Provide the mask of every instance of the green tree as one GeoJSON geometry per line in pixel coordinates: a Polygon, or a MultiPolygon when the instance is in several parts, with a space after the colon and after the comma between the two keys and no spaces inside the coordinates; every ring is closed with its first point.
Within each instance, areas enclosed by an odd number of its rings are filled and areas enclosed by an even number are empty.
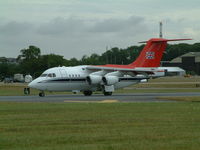
{"type": "MultiPolygon", "coordinates": [[[[131,46],[127,48],[121,49],[114,47],[100,55],[94,53],[89,56],[85,55],[79,60],[76,58],[71,58],[70,60],[64,59],[64,57],[63,56],[54,54],[42,55],[41,54],[40,48],[39,48],[35,46],[30,46],[26,49],[22,49],[18,58],[19,65],[14,64],[10,64],[5,57],[0,58],[0,78],[5,77],[13,76],[13,74],[18,73],[28,74],[29,73],[35,77],[39,76],[42,72],[49,68],[53,67],[62,66],[72,66],[83,65],[116,64],[125,64],[123,65],[129,64],[135,60],[139,55],[141,51],[144,47],[144,45],[139,45],[141,46],[131,46]]],[[[167,48],[162,60],[169,61],[173,59],[174,58],[189,52],[200,52],[200,43],[190,44],[181,43],[179,44],[167,45],[167,48]]]]}
{"type": "Polygon", "coordinates": [[[71,58],[68,62],[67,60],[67,66],[76,66],[81,64],[81,61],[80,61],[75,58],[71,58]]]}
{"type": "Polygon", "coordinates": [[[45,63],[46,61],[47,67],[48,68],[61,66],[64,66],[65,65],[65,61],[64,56],[54,54],[51,54],[47,55],[43,55],[41,58],[45,63]]]}
{"type": "Polygon", "coordinates": [[[5,78],[6,77],[14,77],[12,76],[16,73],[20,73],[20,66],[16,64],[10,64],[6,62],[7,63],[0,63],[0,78],[1,80],[5,78]]]}
{"type": "Polygon", "coordinates": [[[34,76],[35,74],[39,69],[41,64],[39,63],[40,61],[39,62],[41,52],[39,48],[35,46],[29,46],[29,48],[27,49],[22,49],[20,52],[22,53],[18,56],[18,60],[20,63],[20,65],[22,69],[22,73],[25,74],[29,74],[29,73],[34,76]]]}
{"type": "Polygon", "coordinates": [[[29,48],[27,49],[23,49],[19,52],[21,52],[21,55],[18,56],[19,61],[20,60],[24,60],[28,61],[32,59],[36,59],[40,57],[41,53],[41,52],[39,48],[35,46],[29,46],[29,48]]]}
{"type": "Polygon", "coordinates": [[[42,55],[39,59],[40,65],[41,63],[40,67],[40,71],[43,71],[49,68],[61,66],[65,66],[66,64],[66,60],[62,57],[64,56],[53,54],[50,54],[46,55],[42,55]]]}

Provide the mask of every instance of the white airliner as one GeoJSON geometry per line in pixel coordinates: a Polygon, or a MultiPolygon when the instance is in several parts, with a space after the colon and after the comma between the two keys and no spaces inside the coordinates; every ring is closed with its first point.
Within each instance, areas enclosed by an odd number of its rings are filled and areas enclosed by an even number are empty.
{"type": "Polygon", "coordinates": [[[78,91],[82,92],[86,96],[90,96],[95,91],[102,91],[105,96],[110,95],[117,89],[125,87],[134,84],[139,83],[145,79],[152,77],[157,77],[164,76],[167,69],[160,67],[160,63],[163,53],[166,48],[168,40],[169,41],[191,40],[189,39],[171,39],[171,40],[160,38],[153,38],[144,42],[147,43],[136,60],[132,63],[128,65],[114,65],[110,64],[106,65],[99,65],[95,66],[93,65],[89,65],[70,67],[57,67],[51,68],[42,73],[42,75],[34,80],[28,85],[30,88],[34,88],[40,90],[39,96],[45,96],[45,91],[78,91]]]}

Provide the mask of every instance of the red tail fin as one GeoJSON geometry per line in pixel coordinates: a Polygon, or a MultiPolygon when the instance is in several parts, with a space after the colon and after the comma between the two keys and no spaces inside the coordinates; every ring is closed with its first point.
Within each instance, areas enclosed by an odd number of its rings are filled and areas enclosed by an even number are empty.
{"type": "Polygon", "coordinates": [[[173,41],[188,40],[192,40],[190,39],[172,39],[168,40],[168,39],[157,38],[153,38],[148,41],[145,41],[145,43],[147,43],[141,52],[139,56],[133,63],[129,64],[129,66],[134,67],[158,67],[160,66],[160,62],[163,55],[164,50],[165,51],[167,44],[168,41],[173,41]]]}

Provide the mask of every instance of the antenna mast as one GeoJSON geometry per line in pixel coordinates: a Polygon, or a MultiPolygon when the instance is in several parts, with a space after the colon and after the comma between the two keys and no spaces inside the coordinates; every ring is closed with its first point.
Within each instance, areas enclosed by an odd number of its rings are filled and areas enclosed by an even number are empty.
{"type": "Polygon", "coordinates": [[[163,38],[162,29],[162,22],[159,22],[160,33],[159,36],[161,38],[163,38]]]}

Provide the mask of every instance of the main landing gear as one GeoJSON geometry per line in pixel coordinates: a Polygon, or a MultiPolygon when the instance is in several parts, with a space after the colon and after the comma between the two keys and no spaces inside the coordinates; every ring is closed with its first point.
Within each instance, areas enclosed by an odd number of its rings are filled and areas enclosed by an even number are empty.
{"type": "MultiPolygon", "coordinates": [[[[94,93],[93,92],[89,90],[87,91],[83,91],[83,94],[86,96],[90,96],[94,93]]],[[[102,93],[106,96],[111,96],[112,94],[112,92],[107,92],[105,91],[102,93]]],[[[40,97],[44,97],[45,96],[45,92],[43,91],[42,90],[39,94],[40,97]]]]}
{"type": "Polygon", "coordinates": [[[91,96],[93,92],[89,90],[87,91],[83,91],[83,94],[86,96],[91,96]]]}
{"type": "Polygon", "coordinates": [[[103,94],[106,96],[111,96],[112,94],[112,92],[108,92],[104,91],[103,94]]]}
{"type": "Polygon", "coordinates": [[[39,94],[40,97],[44,97],[45,95],[44,91],[41,91],[39,94]]]}

